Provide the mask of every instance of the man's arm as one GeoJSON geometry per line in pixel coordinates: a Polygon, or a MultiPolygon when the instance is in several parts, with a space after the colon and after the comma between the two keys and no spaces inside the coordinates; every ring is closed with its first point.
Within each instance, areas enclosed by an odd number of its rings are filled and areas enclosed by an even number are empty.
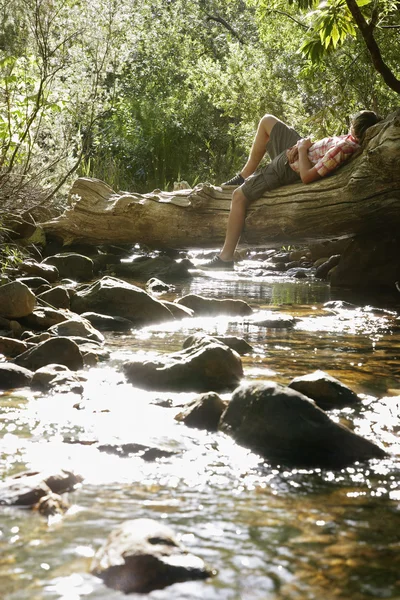
{"type": "Polygon", "coordinates": [[[321,177],[315,167],[311,162],[308,157],[308,149],[312,146],[313,142],[308,138],[299,140],[298,145],[299,161],[299,171],[300,177],[303,183],[307,184],[313,182],[321,177]]]}

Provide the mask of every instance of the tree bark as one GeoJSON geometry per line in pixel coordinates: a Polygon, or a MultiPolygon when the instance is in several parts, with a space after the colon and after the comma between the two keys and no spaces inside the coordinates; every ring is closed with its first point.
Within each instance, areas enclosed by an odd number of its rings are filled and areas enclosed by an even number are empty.
{"type": "MultiPolygon", "coordinates": [[[[362,152],[332,175],[307,185],[301,183],[282,187],[266,194],[249,207],[241,243],[274,247],[283,244],[295,244],[351,237],[363,233],[398,229],[400,225],[400,109],[368,131],[362,152]]],[[[142,244],[154,248],[199,248],[219,246],[223,243],[230,205],[230,192],[209,184],[200,184],[193,189],[168,192],[158,190],[145,194],[115,192],[105,183],[97,179],[79,178],[72,187],[70,194],[70,207],[60,217],[42,224],[46,233],[63,240],[65,246],[73,243],[104,244],[142,244]]]]}

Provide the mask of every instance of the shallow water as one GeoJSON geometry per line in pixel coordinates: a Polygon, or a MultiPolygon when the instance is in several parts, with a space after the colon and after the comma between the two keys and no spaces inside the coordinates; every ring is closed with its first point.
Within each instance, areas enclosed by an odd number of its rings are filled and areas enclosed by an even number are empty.
{"type": "Polygon", "coordinates": [[[399,442],[400,386],[399,352],[400,342],[399,306],[390,304],[387,311],[372,309],[383,301],[351,308],[326,308],[323,304],[332,298],[350,300],[342,294],[333,294],[324,283],[305,280],[286,280],[281,277],[251,279],[234,274],[214,274],[193,279],[165,298],[172,299],[187,293],[246,299],[260,314],[283,313],[299,318],[293,330],[260,328],[245,318],[190,319],[135,331],[130,335],[108,334],[106,342],[112,359],[88,370],[83,397],[65,394],[46,396],[26,390],[0,396],[0,470],[3,477],[28,469],[71,468],[85,477],[82,487],[67,496],[72,508],[62,519],[49,522],[35,512],[14,508],[0,509],[0,597],[5,600],[44,600],[117,599],[125,596],[106,588],[101,581],[89,574],[90,559],[115,526],[126,519],[145,517],[161,519],[177,531],[188,548],[218,570],[217,576],[206,581],[182,583],[138,597],[159,600],[279,600],[400,598],[400,446],[399,442]],[[212,434],[187,428],[173,420],[179,406],[196,395],[144,392],[126,383],[119,367],[129,358],[180,349],[184,338],[196,331],[243,336],[254,347],[254,353],[242,357],[246,381],[271,379],[287,385],[293,377],[321,368],[353,388],[363,398],[361,408],[331,412],[331,416],[388,450],[389,458],[337,471],[275,469],[221,434],[212,434]],[[133,442],[156,445],[176,452],[172,457],[149,463],[135,456],[124,458],[99,452],[90,442],[106,443],[133,442]],[[169,399],[173,407],[163,408],[153,402],[169,399]]]}

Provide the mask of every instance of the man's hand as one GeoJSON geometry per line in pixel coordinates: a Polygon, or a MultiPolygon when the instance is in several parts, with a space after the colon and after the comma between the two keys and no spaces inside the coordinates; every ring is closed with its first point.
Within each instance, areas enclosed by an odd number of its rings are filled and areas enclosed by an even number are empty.
{"type": "Polygon", "coordinates": [[[297,145],[295,145],[287,150],[286,153],[286,154],[289,164],[291,164],[298,160],[298,149],[297,145]]]}
{"type": "Polygon", "coordinates": [[[297,143],[298,150],[299,149],[303,149],[303,148],[307,150],[313,145],[311,138],[303,138],[305,139],[300,139],[297,143]]]}

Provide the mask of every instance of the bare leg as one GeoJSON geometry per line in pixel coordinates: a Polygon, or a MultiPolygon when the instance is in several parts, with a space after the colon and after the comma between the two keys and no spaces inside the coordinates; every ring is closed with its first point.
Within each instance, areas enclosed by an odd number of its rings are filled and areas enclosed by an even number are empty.
{"type": "Polygon", "coordinates": [[[244,179],[245,179],[255,172],[265,153],[266,149],[266,145],[269,139],[270,134],[273,127],[280,120],[272,115],[266,114],[260,120],[248,159],[244,167],[240,173],[244,179]]]}
{"type": "Polygon", "coordinates": [[[225,240],[224,245],[219,256],[224,261],[232,261],[238,243],[244,226],[246,213],[249,202],[239,186],[233,193],[225,240]]]}

